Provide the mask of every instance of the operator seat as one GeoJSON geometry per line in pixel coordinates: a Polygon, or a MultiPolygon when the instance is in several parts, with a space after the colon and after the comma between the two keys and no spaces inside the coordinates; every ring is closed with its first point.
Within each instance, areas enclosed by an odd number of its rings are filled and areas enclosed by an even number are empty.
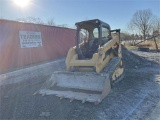
{"type": "Polygon", "coordinates": [[[91,48],[94,42],[94,39],[90,39],[89,42],[89,47],[91,48]]]}

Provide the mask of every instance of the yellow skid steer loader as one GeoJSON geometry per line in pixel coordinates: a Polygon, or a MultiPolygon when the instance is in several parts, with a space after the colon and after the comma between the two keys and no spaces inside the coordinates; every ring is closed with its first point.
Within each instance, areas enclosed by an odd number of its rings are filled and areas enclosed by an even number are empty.
{"type": "Polygon", "coordinates": [[[66,63],[66,71],[57,71],[52,74],[50,78],[44,83],[42,87],[38,92],[43,95],[49,95],[53,94],[61,98],[60,99],[69,97],[70,101],[77,100],[81,100],[83,104],[85,101],[92,102],[96,104],[100,103],[109,93],[112,85],[124,77],[124,68],[121,50],[120,37],[120,29],[111,30],[109,24],[105,23],[98,19],[93,20],[84,21],[76,23],[77,28],[76,37],[76,46],[72,47],[68,52],[65,63],[66,63]]]}

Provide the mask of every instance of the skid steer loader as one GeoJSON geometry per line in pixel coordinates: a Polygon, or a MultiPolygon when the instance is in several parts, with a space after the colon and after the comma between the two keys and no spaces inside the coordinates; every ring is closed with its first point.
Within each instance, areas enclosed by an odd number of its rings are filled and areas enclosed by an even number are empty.
{"type": "Polygon", "coordinates": [[[49,95],[53,94],[61,98],[60,99],[69,97],[70,101],[77,100],[81,100],[83,104],[85,101],[92,102],[96,104],[100,103],[109,93],[112,85],[124,77],[124,68],[121,50],[120,37],[120,29],[111,30],[109,25],[103,22],[98,19],[93,20],[84,21],[76,23],[77,28],[76,37],[76,46],[72,47],[68,52],[65,63],[66,63],[66,71],[58,71],[54,72],[48,80],[44,83],[42,87],[38,92],[43,95],[49,95]]]}

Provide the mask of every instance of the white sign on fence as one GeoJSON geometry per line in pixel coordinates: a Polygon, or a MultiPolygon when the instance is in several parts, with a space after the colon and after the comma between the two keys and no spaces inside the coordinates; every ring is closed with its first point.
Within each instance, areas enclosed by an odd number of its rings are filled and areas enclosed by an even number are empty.
{"type": "Polygon", "coordinates": [[[21,48],[27,48],[34,47],[38,47],[42,46],[42,43],[41,32],[26,31],[19,31],[19,35],[21,48]]]}

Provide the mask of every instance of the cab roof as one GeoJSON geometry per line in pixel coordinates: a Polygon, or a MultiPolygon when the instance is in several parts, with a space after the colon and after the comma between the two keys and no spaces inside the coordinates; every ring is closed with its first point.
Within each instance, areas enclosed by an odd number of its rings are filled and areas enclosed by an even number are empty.
{"type": "Polygon", "coordinates": [[[110,31],[110,27],[109,24],[106,23],[98,19],[92,19],[94,20],[90,20],[78,22],[74,25],[81,27],[79,28],[84,28],[88,29],[86,28],[91,29],[97,27],[100,25],[104,26],[102,27],[107,27],[110,31]]]}

